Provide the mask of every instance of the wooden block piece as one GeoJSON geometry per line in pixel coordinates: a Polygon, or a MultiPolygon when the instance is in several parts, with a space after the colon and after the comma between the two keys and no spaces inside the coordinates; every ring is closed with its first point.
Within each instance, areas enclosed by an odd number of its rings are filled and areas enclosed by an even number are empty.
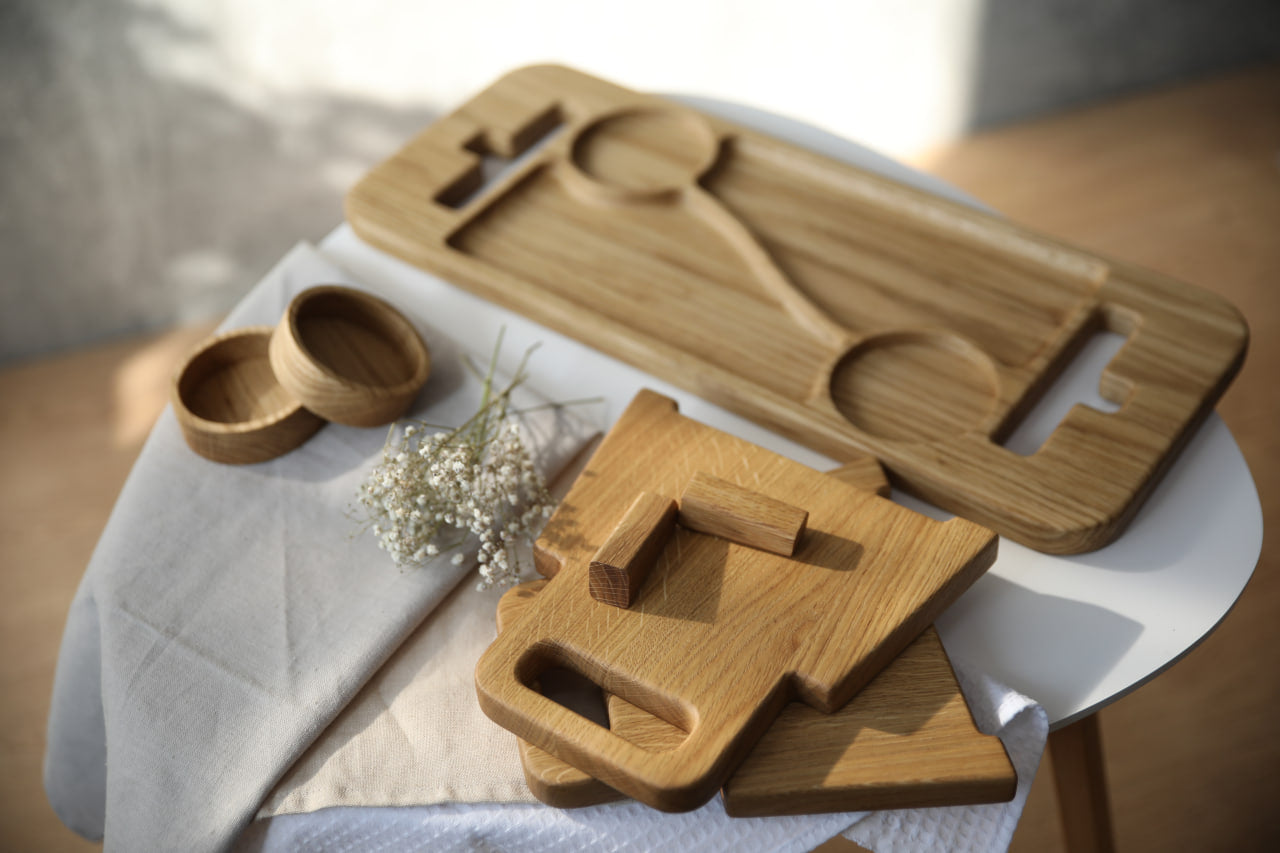
{"type": "Polygon", "coordinates": [[[680,500],[679,524],[691,530],[716,536],[738,543],[788,557],[792,555],[808,520],[808,511],[701,472],[693,474],[680,500]]]}
{"type": "Polygon", "coordinates": [[[594,600],[624,608],[629,607],[641,585],[661,552],[674,528],[677,513],[675,500],[649,492],[642,492],[630,506],[623,518],[589,563],[589,593],[594,600]]]}

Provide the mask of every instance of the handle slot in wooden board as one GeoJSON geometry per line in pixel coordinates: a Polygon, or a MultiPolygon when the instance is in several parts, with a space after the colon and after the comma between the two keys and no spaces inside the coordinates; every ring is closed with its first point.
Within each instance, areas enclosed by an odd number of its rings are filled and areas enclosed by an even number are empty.
{"type": "MultiPolygon", "coordinates": [[[[997,737],[980,734],[975,726],[936,631],[929,628],[841,710],[828,716],[796,702],[786,707],[721,790],[727,812],[736,816],[751,816],[926,807],[1007,801],[1013,797],[1018,779],[1004,748],[997,737]]],[[[526,741],[520,741],[521,760],[530,789],[542,802],[565,809],[615,801],[624,795],[526,741]]],[[[606,696],[607,724],[620,735],[653,751],[675,749],[688,733],[615,696],[606,696]]],[[[499,632],[516,622],[547,581],[528,582],[507,592],[499,602],[497,616],[499,632]]]]}
{"type": "Polygon", "coordinates": [[[1099,547],[1119,534],[1181,445],[1224,390],[1242,360],[1248,332],[1238,313],[1221,299],[1179,282],[1086,252],[739,126],[563,68],[542,66],[515,71],[433,126],[365,178],[348,196],[348,220],[365,240],[838,459],[869,452],[885,463],[899,486],[1033,547],[1066,554],[1099,547]],[[1104,386],[1125,400],[1115,414],[1073,411],[1040,451],[1026,458],[999,446],[1077,347],[1099,325],[1131,335],[1129,343],[1104,375],[1104,386]],[[494,150],[517,150],[552,110],[566,129],[499,184],[458,210],[430,201],[475,168],[477,134],[494,150]]]}

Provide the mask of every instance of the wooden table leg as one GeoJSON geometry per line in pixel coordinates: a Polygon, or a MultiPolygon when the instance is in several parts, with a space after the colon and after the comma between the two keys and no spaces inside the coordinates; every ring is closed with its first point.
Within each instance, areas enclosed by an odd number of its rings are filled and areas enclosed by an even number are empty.
{"type": "Polygon", "coordinates": [[[1115,850],[1098,719],[1096,713],[1050,733],[1048,743],[1052,759],[1061,819],[1068,853],[1111,853],[1115,850]]]}

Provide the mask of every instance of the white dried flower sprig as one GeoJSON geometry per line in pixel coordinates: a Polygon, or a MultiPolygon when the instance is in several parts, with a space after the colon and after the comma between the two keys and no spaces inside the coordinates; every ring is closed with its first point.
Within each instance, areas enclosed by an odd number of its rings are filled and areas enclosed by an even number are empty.
{"type": "MultiPolygon", "coordinates": [[[[391,427],[381,462],[370,472],[360,490],[359,502],[380,545],[399,566],[419,566],[430,558],[473,541],[476,546],[481,578],[478,589],[518,583],[522,568],[516,547],[533,540],[555,505],[534,463],[509,405],[511,392],[525,379],[524,369],[532,348],[525,355],[512,381],[500,391],[493,388],[494,370],[503,338],[500,334],[488,370],[482,375],[483,389],[479,411],[460,427],[451,429],[420,422],[399,422],[391,427]]],[[[459,551],[451,561],[460,566],[465,557],[459,551]]]]}

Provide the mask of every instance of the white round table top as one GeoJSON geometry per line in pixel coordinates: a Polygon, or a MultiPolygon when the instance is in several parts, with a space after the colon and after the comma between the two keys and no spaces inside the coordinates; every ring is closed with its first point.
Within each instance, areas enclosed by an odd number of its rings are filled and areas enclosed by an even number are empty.
{"type": "MultiPolygon", "coordinates": [[[[1069,557],[1043,554],[1002,538],[996,563],[936,623],[950,656],[1041,702],[1052,725],[1061,726],[1087,715],[1146,682],[1185,655],[1218,625],[1244,590],[1262,550],[1261,504],[1244,458],[1220,417],[1211,413],[1121,538],[1101,550],[1069,557]]],[[[683,414],[824,471],[837,463],[665,382],[500,307],[484,301],[362,243],[345,224],[325,238],[320,249],[361,279],[431,308],[431,323],[472,348],[487,349],[505,326],[504,365],[510,370],[529,345],[541,344],[531,363],[529,386],[555,401],[599,396],[604,402],[581,408],[581,413],[606,430],[640,388],[650,388],[676,399],[683,414]]],[[[812,126],[736,104],[681,96],[692,107],[969,205],[978,203],[945,183],[812,126]]],[[[1104,341],[1086,348],[1010,440],[1034,449],[1076,401],[1113,409],[1097,394],[1097,379],[1113,351],[1104,341]]],[[[940,519],[946,513],[897,492],[893,499],[940,519]]]]}

